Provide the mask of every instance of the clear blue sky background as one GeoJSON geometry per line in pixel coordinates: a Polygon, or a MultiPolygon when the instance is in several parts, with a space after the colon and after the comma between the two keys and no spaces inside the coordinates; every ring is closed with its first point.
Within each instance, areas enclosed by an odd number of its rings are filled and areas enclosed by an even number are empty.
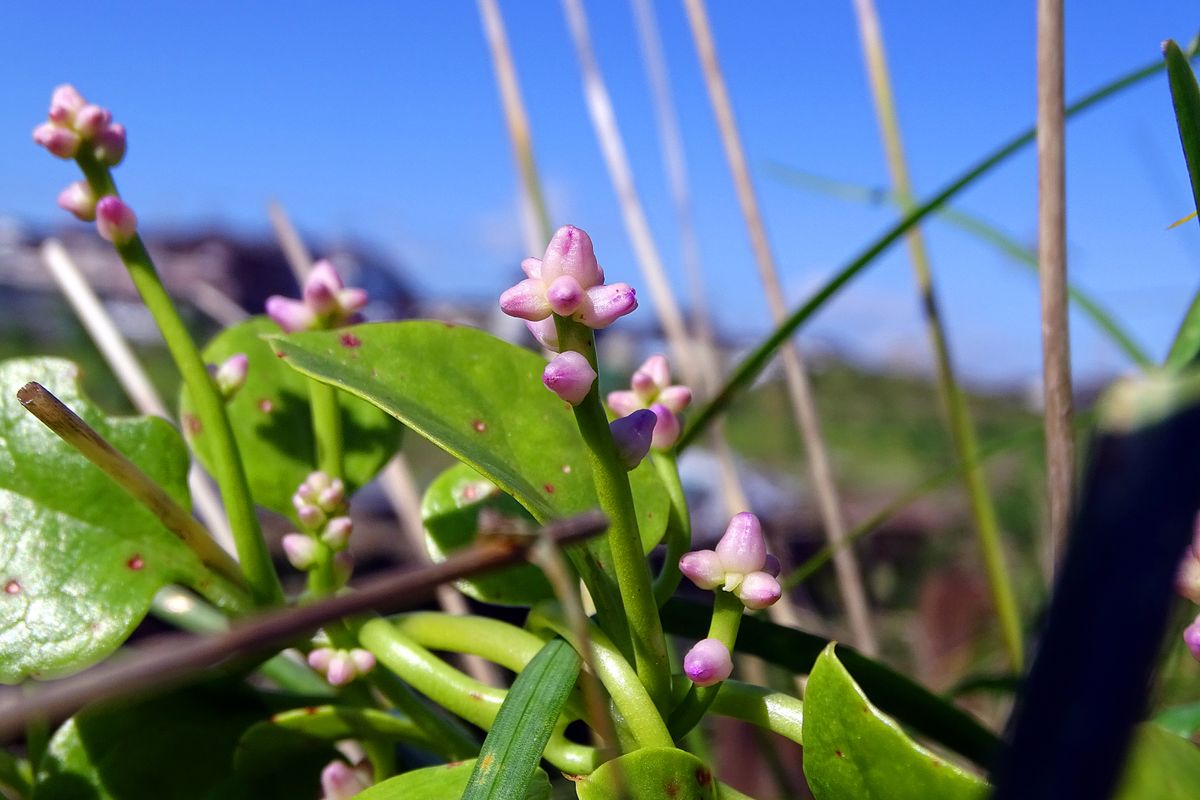
{"type": "MultiPolygon", "coordinates": [[[[73,81],[88,97],[109,106],[130,130],[130,154],[116,177],[147,227],[225,224],[265,233],[264,202],[276,196],[311,236],[365,238],[396,258],[420,287],[434,294],[488,296],[509,285],[522,255],[516,176],[476,6],[473,2],[60,3],[5,3],[0,10],[0,179],[0,214],[43,225],[62,222],[53,198],[75,172],[34,147],[29,139],[55,83],[73,81]]],[[[773,179],[766,166],[774,160],[852,182],[883,183],[886,175],[850,2],[709,2],[715,34],[786,286],[794,303],[895,218],[893,214],[803,192],[773,179]]],[[[1200,278],[1200,225],[1164,230],[1192,207],[1165,79],[1160,76],[1070,123],[1068,141],[1070,265],[1074,280],[1101,298],[1155,355],[1161,355],[1200,278]]],[[[879,1],[903,129],[917,191],[926,194],[1034,119],[1034,4],[879,1]]],[[[578,66],[558,2],[501,2],[556,223],[572,221],[590,231],[609,276],[638,284],[637,269],[583,103],[578,66]]],[[[666,1],[656,5],[687,149],[709,291],[724,329],[747,338],[767,331],[767,315],[682,7],[666,1]]],[[[1030,381],[1041,371],[1036,282],[1025,270],[950,228],[930,228],[935,272],[961,370],[979,380],[1030,381]]],[[[621,0],[586,3],[598,54],[660,249],[681,287],[678,241],[630,6],[621,0]]],[[[1067,91],[1070,98],[1158,57],[1162,38],[1188,40],[1200,27],[1200,8],[1188,1],[1075,2],[1067,2],[1067,91]]],[[[901,246],[846,291],[803,335],[812,345],[831,345],[878,363],[928,363],[906,255],[901,246]]],[[[1035,159],[1031,148],[961,198],[960,206],[987,217],[1032,245],[1035,234],[1035,159]]],[[[1085,379],[1111,374],[1129,365],[1078,315],[1072,332],[1077,371],[1085,379]]]]}

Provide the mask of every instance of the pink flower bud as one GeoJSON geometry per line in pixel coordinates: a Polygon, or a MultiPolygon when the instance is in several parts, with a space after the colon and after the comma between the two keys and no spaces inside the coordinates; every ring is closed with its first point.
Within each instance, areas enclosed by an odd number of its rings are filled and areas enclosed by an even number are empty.
{"type": "Polygon", "coordinates": [[[1192,655],[1196,660],[1200,661],[1200,616],[1195,621],[1184,630],[1183,637],[1185,644],[1192,655]]]}
{"type": "Polygon", "coordinates": [[[308,655],[307,660],[310,667],[321,674],[325,674],[329,668],[336,651],[331,648],[325,647],[313,649],[308,655]]]}
{"type": "Polygon", "coordinates": [[[583,289],[575,278],[570,275],[562,275],[552,281],[546,289],[545,295],[553,313],[563,316],[568,316],[574,313],[579,307],[585,295],[583,289]]]}
{"type": "Polygon", "coordinates": [[[336,650],[330,659],[325,675],[328,682],[334,686],[344,686],[353,681],[357,676],[355,665],[347,652],[343,650],[336,650]]]}
{"type": "Polygon", "coordinates": [[[45,148],[52,154],[58,157],[66,159],[72,158],[77,154],[81,141],[80,137],[72,130],[50,123],[44,123],[34,128],[33,135],[34,142],[45,148]]]}
{"type": "Polygon", "coordinates": [[[636,294],[633,288],[623,282],[614,284],[597,285],[587,290],[587,298],[583,303],[578,314],[582,323],[594,329],[602,329],[608,327],[617,319],[634,311],[637,307],[636,294]]]}
{"type": "Polygon", "coordinates": [[[340,760],[336,760],[329,763],[321,772],[321,784],[323,795],[321,800],[349,800],[362,792],[372,784],[368,771],[364,766],[352,767],[340,760]]]}
{"type": "Polygon", "coordinates": [[[637,409],[644,408],[644,404],[635,392],[624,390],[610,392],[607,397],[607,403],[614,413],[618,416],[627,416],[637,409]]]}
{"type": "Polygon", "coordinates": [[[282,538],[281,545],[290,564],[299,571],[308,571],[314,566],[317,553],[317,543],[308,535],[297,533],[289,533],[282,538]]]}
{"type": "Polygon", "coordinates": [[[231,399],[245,383],[248,372],[248,357],[244,354],[238,353],[225,360],[217,369],[214,378],[219,390],[226,399],[231,399]]]}
{"type": "Polygon", "coordinates": [[[650,385],[659,390],[665,388],[670,382],[670,373],[668,361],[663,355],[657,354],[649,357],[642,365],[634,376],[636,381],[638,374],[645,375],[649,380],[650,385]]]}
{"type": "Polygon", "coordinates": [[[349,656],[355,667],[356,672],[361,676],[367,674],[375,667],[376,663],[375,657],[370,651],[360,648],[354,648],[349,651],[349,656]]]}
{"type": "Polygon", "coordinates": [[[682,412],[690,403],[692,399],[692,393],[689,387],[678,385],[673,385],[663,388],[658,394],[657,400],[672,411],[678,414],[682,412]]]}
{"type": "Polygon", "coordinates": [[[521,263],[521,268],[527,278],[536,279],[541,279],[542,260],[534,257],[525,258],[521,263]]]}
{"type": "Polygon", "coordinates": [[[85,105],[85,101],[81,94],[70,84],[64,84],[55,88],[52,95],[49,111],[49,119],[57,124],[65,126],[72,124],[77,111],[85,105]]]}
{"type": "MultiPolygon", "coordinates": [[[[764,567],[766,556],[766,545],[760,522],[756,516],[748,512],[741,512],[732,518],[725,533],[716,546],[716,551],[727,573],[733,573],[743,576],[760,570],[764,567]]],[[[727,579],[727,589],[732,590],[737,585],[730,586],[727,579]]]]}
{"type": "Polygon", "coordinates": [[[57,199],[58,205],[82,221],[93,221],[96,217],[96,210],[97,198],[86,181],[76,181],[65,188],[59,195],[57,199]]]}
{"type": "Polygon", "coordinates": [[[554,357],[547,365],[543,373],[543,384],[560,398],[573,406],[578,404],[586,397],[598,375],[588,361],[582,354],[572,351],[566,351],[554,357]]]}
{"type": "Polygon", "coordinates": [[[98,201],[96,209],[96,224],[100,236],[118,246],[129,243],[136,235],[137,219],[132,209],[119,198],[113,195],[107,195],[98,201]]]}
{"type": "Polygon", "coordinates": [[[337,294],[337,301],[344,315],[348,318],[366,306],[369,300],[369,293],[364,289],[356,287],[341,289],[337,294]]]}
{"type": "Polygon", "coordinates": [[[500,297],[500,308],[507,315],[535,322],[545,319],[551,315],[551,307],[546,297],[545,287],[541,280],[535,279],[526,279],[502,293],[500,297]]]}
{"type": "Polygon", "coordinates": [[[615,441],[618,457],[627,470],[632,470],[644,459],[650,448],[657,417],[653,412],[646,409],[640,409],[630,415],[618,419],[610,424],[610,430],[615,441]]]}
{"type": "Polygon", "coordinates": [[[709,590],[714,589],[721,585],[725,579],[725,572],[719,557],[714,550],[699,550],[686,553],[680,558],[679,567],[681,572],[700,588],[709,590]]]}
{"type": "Polygon", "coordinates": [[[293,496],[293,502],[296,508],[298,518],[301,524],[307,529],[314,530],[322,526],[326,520],[326,515],[318,506],[306,502],[296,503],[296,498],[293,496]]]}
{"type": "Polygon", "coordinates": [[[350,517],[340,516],[332,519],[327,523],[321,535],[321,541],[337,552],[345,549],[353,530],[353,523],[350,517]]]}
{"type": "Polygon", "coordinates": [[[551,315],[541,321],[526,321],[525,324],[529,331],[544,349],[558,352],[560,348],[556,323],[551,315]]]}
{"type": "Polygon", "coordinates": [[[781,587],[777,579],[765,571],[756,571],[745,576],[737,589],[736,594],[742,601],[746,608],[753,610],[766,608],[778,601],[782,593],[781,587]]]}
{"type": "MultiPolygon", "coordinates": [[[[328,482],[328,484],[319,489],[316,496],[317,504],[324,510],[331,513],[341,507],[345,500],[345,486],[342,480],[335,478],[328,482]]],[[[326,477],[324,473],[320,473],[322,477],[326,477]]]]}
{"type": "Polygon", "coordinates": [[[86,104],[76,112],[73,126],[76,132],[84,139],[89,139],[95,136],[110,125],[112,118],[111,112],[105,108],[92,104],[86,104]]]}
{"type": "Polygon", "coordinates": [[[93,155],[98,162],[109,167],[114,167],[120,164],[124,157],[127,149],[126,130],[121,123],[112,123],[97,133],[93,140],[93,155]]]}
{"type": "Polygon", "coordinates": [[[681,427],[678,417],[662,403],[654,403],[650,410],[656,415],[656,423],[653,431],[652,442],[652,449],[663,451],[670,449],[680,437],[681,427]]]}
{"type": "Polygon", "coordinates": [[[290,333],[312,329],[316,323],[316,318],[312,311],[307,305],[300,301],[277,295],[267,298],[265,309],[267,315],[286,333],[290,333]]]}
{"type": "Polygon", "coordinates": [[[603,274],[599,267],[594,252],[592,241],[586,232],[572,225],[566,225],[557,230],[549,243],[541,264],[539,277],[548,284],[560,276],[565,275],[573,277],[584,290],[603,283],[603,274]]]}
{"type": "Polygon", "coordinates": [[[305,284],[302,291],[304,303],[317,315],[322,316],[330,314],[338,309],[339,305],[335,291],[322,281],[315,281],[310,278],[305,284]]]}
{"type": "Polygon", "coordinates": [[[778,558],[772,554],[768,553],[765,560],[763,571],[772,576],[777,578],[780,574],[782,570],[781,564],[778,558]]]}
{"type": "Polygon", "coordinates": [[[698,686],[705,687],[718,683],[728,678],[732,672],[732,662],[731,653],[723,642],[715,638],[707,638],[697,643],[684,657],[684,672],[689,679],[698,686]]]}

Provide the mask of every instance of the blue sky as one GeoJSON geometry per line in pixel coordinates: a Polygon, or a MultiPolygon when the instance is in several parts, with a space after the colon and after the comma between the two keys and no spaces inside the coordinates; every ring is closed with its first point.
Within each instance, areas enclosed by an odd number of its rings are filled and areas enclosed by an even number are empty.
{"type": "MultiPolygon", "coordinates": [[[[524,251],[517,208],[517,180],[475,3],[320,3],[86,3],[59,0],[52,15],[43,4],[7,3],[0,10],[0,172],[4,186],[0,214],[45,225],[63,221],[53,197],[75,174],[29,141],[55,83],[73,81],[89,98],[110,107],[130,131],[130,153],[117,179],[146,227],[223,224],[247,231],[266,231],[264,203],[278,197],[308,234],[324,238],[357,237],[378,245],[430,293],[486,297],[509,285],[524,251]]],[[[770,176],[772,160],[856,183],[883,183],[885,167],[849,2],[710,2],[713,27],[784,281],[794,304],[894,219],[894,213],[805,193],[770,176]]],[[[1071,123],[1068,136],[1069,264],[1074,280],[1104,301],[1154,355],[1162,354],[1200,279],[1200,225],[1164,230],[1192,208],[1165,80],[1160,75],[1071,123]]],[[[879,2],[911,169],[918,194],[930,192],[1034,119],[1034,3],[879,2]]],[[[558,2],[501,0],[531,123],[534,143],[556,223],[572,222],[590,231],[609,276],[639,284],[638,272],[584,106],[577,62],[558,2]]],[[[723,329],[748,339],[767,331],[765,307],[681,3],[656,4],[684,136],[710,296],[723,329]]],[[[1024,381],[1041,371],[1036,283],[1025,270],[950,228],[929,227],[934,270],[961,371],[979,380],[1024,381]]],[[[625,1],[586,2],[595,45],[660,250],[682,288],[678,240],[631,10],[625,1]]],[[[1076,2],[1067,3],[1067,91],[1070,98],[1157,57],[1162,38],[1189,39],[1200,27],[1197,7],[1186,2],[1076,2]]],[[[833,346],[878,364],[928,363],[907,257],[900,246],[848,289],[802,336],[814,346],[833,346]]],[[[1036,233],[1035,159],[1031,148],[962,196],[958,203],[1032,244],[1036,233]]],[[[1072,343],[1078,375],[1087,380],[1128,368],[1120,354],[1079,317],[1073,318],[1072,343]]]]}

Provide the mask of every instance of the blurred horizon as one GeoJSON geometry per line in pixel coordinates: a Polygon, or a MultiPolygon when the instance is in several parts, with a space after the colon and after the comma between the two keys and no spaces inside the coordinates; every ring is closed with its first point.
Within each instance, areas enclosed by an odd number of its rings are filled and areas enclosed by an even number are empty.
{"type": "MultiPolygon", "coordinates": [[[[29,140],[56,83],[72,82],[129,127],[130,151],[115,176],[148,231],[218,229],[269,236],[265,203],[277,198],[308,238],[323,242],[363,240],[403,267],[404,277],[430,296],[483,298],[511,284],[524,251],[517,176],[475,3],[328,8],[306,1],[281,11],[232,5],[96,7],[62,1],[53,12],[12,3],[0,12],[8,48],[5,103],[0,104],[0,170],[8,180],[0,218],[47,229],[73,225],[53,200],[76,169],[49,157],[29,140]]],[[[850,4],[711,3],[715,39],[791,306],[796,304],[898,216],[891,208],[860,205],[794,187],[776,177],[772,163],[873,188],[889,183],[850,4]]],[[[1154,357],[1162,357],[1200,278],[1200,225],[1165,228],[1193,208],[1165,78],[1160,74],[1068,123],[1068,230],[1071,278],[1104,304],[1154,357]]],[[[1032,121],[1034,113],[1034,10],[930,3],[880,5],[905,143],[918,196],[925,196],[1032,121]]],[[[643,285],[585,108],[577,63],[559,3],[501,3],[553,221],[586,228],[610,277],[643,285]]],[[[684,136],[708,299],[722,330],[738,339],[766,334],[768,316],[683,10],[676,2],[654,4],[684,136]]],[[[925,227],[958,370],[972,382],[1021,384],[1041,376],[1037,284],[1029,270],[936,220],[925,227]]],[[[663,169],[648,85],[629,3],[587,3],[592,37],[659,249],[687,306],[678,232],[663,169]]],[[[905,250],[899,244],[827,307],[799,338],[877,368],[924,369],[931,362],[905,250]]],[[[1066,78],[1068,100],[1158,58],[1161,39],[1189,40],[1200,26],[1200,15],[1174,2],[1067,7],[1066,78]]],[[[1035,152],[1030,147],[964,195],[955,207],[979,215],[1031,246],[1036,232],[1035,152]]],[[[1073,313],[1071,336],[1077,381],[1084,385],[1126,371],[1130,364],[1085,318],[1073,313]]],[[[640,293],[642,323],[653,319],[648,293],[640,293]]]]}

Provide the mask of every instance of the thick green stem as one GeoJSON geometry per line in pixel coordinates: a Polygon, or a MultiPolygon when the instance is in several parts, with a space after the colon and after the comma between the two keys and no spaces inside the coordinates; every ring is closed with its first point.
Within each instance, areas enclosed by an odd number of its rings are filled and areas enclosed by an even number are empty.
{"type": "Polygon", "coordinates": [[[343,453],[342,422],[337,397],[338,390],[333,386],[313,380],[308,380],[313,427],[317,451],[317,468],[333,478],[343,478],[343,453]]]}
{"type": "MultiPolygon", "coordinates": [[[[600,507],[609,519],[608,541],[612,554],[614,573],[628,623],[634,661],[638,676],[661,712],[666,710],[670,700],[670,676],[666,648],[648,563],[643,552],[636,514],[626,468],[620,461],[601,400],[598,379],[583,401],[574,407],[575,417],[588,451],[600,507]]],[[[564,318],[555,317],[562,351],[572,350],[583,354],[598,372],[594,336],[589,328],[564,318]]]]}
{"type": "Polygon", "coordinates": [[[650,457],[667,491],[670,502],[670,514],[665,536],[667,548],[662,569],[654,580],[653,587],[656,603],[660,607],[673,595],[681,579],[679,560],[690,549],[692,536],[690,516],[674,453],[653,452],[650,457]]]}
{"type": "MultiPolygon", "coordinates": [[[[147,308],[154,318],[193,402],[198,421],[209,441],[216,480],[220,488],[242,569],[258,605],[275,605],[283,602],[283,593],[261,532],[238,449],[225,409],[225,402],[163,284],[140,237],[136,235],[130,242],[115,246],[147,308]]],[[[81,152],[76,160],[98,198],[118,193],[107,168],[97,163],[89,154],[81,152]]]]}
{"type": "MultiPolygon", "coordinates": [[[[702,687],[693,684],[685,697],[671,714],[669,725],[672,737],[676,741],[680,740],[702,719],[720,690],[722,683],[702,687]]],[[[713,611],[708,637],[718,639],[733,653],[744,608],[740,600],[732,593],[717,588],[715,594],[713,611]]]]}
{"type": "Polygon", "coordinates": [[[435,612],[416,612],[390,618],[396,628],[422,646],[431,650],[473,654],[498,664],[514,672],[519,672],[544,647],[545,641],[528,631],[498,620],[479,616],[458,616],[435,612]]]}
{"type": "Polygon", "coordinates": [[[785,737],[798,744],[803,744],[802,735],[803,707],[802,701],[788,694],[751,684],[730,680],[720,684],[709,709],[710,713],[747,722],[785,737]]]}

